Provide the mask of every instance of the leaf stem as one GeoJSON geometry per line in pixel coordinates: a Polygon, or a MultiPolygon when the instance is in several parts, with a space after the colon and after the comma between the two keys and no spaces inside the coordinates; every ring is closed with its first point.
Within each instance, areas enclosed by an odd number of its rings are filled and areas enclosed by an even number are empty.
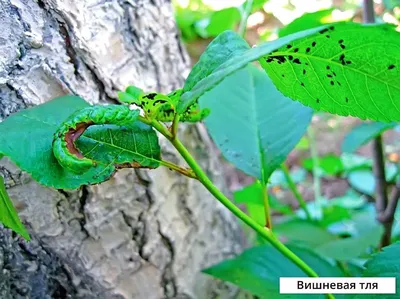
{"type": "MultiPolygon", "coordinates": [[[[241,220],[264,238],[283,255],[296,265],[306,274],[310,277],[318,277],[318,274],[301,259],[288,248],[274,235],[270,229],[263,227],[241,210],[224,195],[212,182],[204,172],[186,148],[177,137],[174,138],[166,128],[159,122],[155,120],[151,120],[151,125],[169,140],[191,168],[196,177],[211,194],[221,203],[232,212],[235,216],[241,220]]],[[[332,294],[328,294],[325,296],[329,299],[336,299],[332,294]]]]}
{"type": "Polygon", "coordinates": [[[271,210],[270,207],[269,203],[269,199],[267,186],[264,181],[260,181],[262,190],[264,207],[265,217],[265,227],[269,229],[270,230],[272,230],[271,210]]]}
{"type": "MultiPolygon", "coordinates": [[[[301,259],[291,251],[282,243],[275,236],[272,231],[263,227],[241,210],[224,195],[211,181],[178,138],[173,138],[167,129],[157,121],[153,120],[150,124],[170,141],[194,172],[198,179],[211,194],[237,217],[266,239],[269,243],[301,269],[310,277],[318,277],[317,273],[311,268],[301,259]]],[[[333,296],[328,298],[334,299],[333,296]]]]}
{"type": "Polygon", "coordinates": [[[238,33],[240,36],[244,37],[246,32],[248,18],[251,13],[252,8],[253,4],[253,0],[247,0],[245,4],[245,8],[244,9],[241,17],[241,21],[239,26],[238,33]]]}
{"type": "Polygon", "coordinates": [[[197,176],[199,180],[210,193],[236,216],[271,243],[274,247],[311,277],[318,277],[314,270],[309,267],[305,262],[298,257],[276,238],[273,234],[271,230],[264,228],[241,210],[234,204],[213,184],[178,138],[176,138],[171,142],[192,169],[197,176]]]}
{"type": "Polygon", "coordinates": [[[180,118],[178,113],[176,113],[174,117],[171,129],[171,132],[174,139],[175,137],[176,139],[178,130],[179,118],[180,118]]]}
{"type": "Polygon", "coordinates": [[[303,210],[306,216],[307,220],[312,221],[313,221],[313,219],[309,211],[308,211],[306,202],[298,190],[298,189],[291,176],[288,168],[286,164],[282,162],[281,167],[282,170],[290,189],[294,195],[297,200],[299,205],[303,210]]]}
{"type": "Polygon", "coordinates": [[[197,177],[191,169],[186,169],[179,166],[171,162],[164,160],[162,160],[158,162],[160,162],[160,165],[164,166],[172,170],[174,170],[188,177],[193,179],[197,179],[197,177]]]}

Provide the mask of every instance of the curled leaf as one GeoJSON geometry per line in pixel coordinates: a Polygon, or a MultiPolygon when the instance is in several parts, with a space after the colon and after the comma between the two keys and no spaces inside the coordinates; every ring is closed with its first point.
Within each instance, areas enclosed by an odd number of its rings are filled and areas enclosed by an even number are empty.
{"type": "Polygon", "coordinates": [[[74,173],[80,174],[85,172],[97,163],[95,161],[84,157],[82,153],[75,147],[75,142],[85,131],[89,126],[103,124],[113,124],[128,127],[132,125],[139,115],[139,110],[130,110],[128,107],[119,105],[110,105],[108,106],[93,106],[85,108],[74,113],[64,121],[54,134],[53,147],[53,153],[61,166],[74,173]]]}

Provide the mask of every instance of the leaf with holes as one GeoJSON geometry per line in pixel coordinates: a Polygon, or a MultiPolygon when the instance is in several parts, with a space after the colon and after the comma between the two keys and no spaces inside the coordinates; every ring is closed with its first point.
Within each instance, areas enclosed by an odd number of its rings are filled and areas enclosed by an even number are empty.
{"type": "Polygon", "coordinates": [[[97,166],[92,167],[82,175],[78,175],[67,170],[60,165],[54,156],[52,148],[53,134],[66,118],[78,110],[88,107],[88,103],[76,96],[64,96],[34,107],[13,114],[0,123],[0,154],[7,156],[23,170],[27,171],[35,180],[44,185],[58,189],[75,189],[82,185],[99,183],[108,179],[115,172],[117,167],[124,167],[133,162],[146,163],[149,168],[159,166],[160,152],[156,133],[149,126],[140,124],[129,128],[107,126],[91,126],[76,142],[87,157],[96,160],[97,166]],[[109,146],[110,138],[113,138],[114,148],[109,146]],[[105,148],[111,150],[106,153],[105,148]]]}
{"type": "Polygon", "coordinates": [[[341,148],[343,152],[355,152],[358,148],[367,143],[371,140],[385,131],[394,128],[396,125],[396,123],[389,123],[374,122],[370,123],[363,123],[355,127],[346,135],[342,144],[341,148]]]}
{"type": "Polygon", "coordinates": [[[344,116],[352,115],[360,118],[387,122],[400,120],[400,50],[400,33],[394,30],[393,25],[363,25],[352,23],[340,23],[325,28],[316,33],[289,43],[260,60],[260,62],[277,87],[283,94],[312,108],[344,116]]]}
{"type": "MultiPolygon", "coordinates": [[[[3,178],[4,177],[0,176],[0,223],[16,232],[29,241],[30,239],[29,235],[24,226],[21,222],[11,200],[6,191],[3,178]]],[[[1,154],[0,157],[1,159],[1,154]]]]}
{"type": "Polygon", "coordinates": [[[304,134],[311,120],[312,110],[283,96],[275,87],[265,73],[252,66],[248,66],[228,77],[212,90],[199,99],[200,108],[208,108],[213,112],[204,120],[212,138],[224,156],[228,160],[241,170],[266,184],[271,174],[282,163],[304,134]]]}

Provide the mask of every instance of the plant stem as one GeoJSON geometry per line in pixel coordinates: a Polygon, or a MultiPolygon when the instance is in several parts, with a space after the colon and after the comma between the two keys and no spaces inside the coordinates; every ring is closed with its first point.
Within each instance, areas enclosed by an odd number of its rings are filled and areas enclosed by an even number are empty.
{"type": "Polygon", "coordinates": [[[306,202],[298,190],[296,185],[293,180],[289,172],[289,170],[286,164],[282,162],[281,167],[283,173],[288,184],[290,189],[294,195],[297,200],[299,205],[303,210],[308,220],[311,221],[313,220],[311,215],[307,208],[306,202]]]}
{"type": "Polygon", "coordinates": [[[319,166],[318,153],[316,145],[315,137],[313,129],[311,126],[308,129],[307,134],[309,139],[310,149],[312,159],[313,163],[313,170],[312,168],[313,176],[313,181],[314,197],[315,205],[316,207],[318,212],[322,212],[321,209],[321,186],[319,170],[319,166]]]}
{"type": "Polygon", "coordinates": [[[225,196],[210,180],[197,163],[177,137],[172,143],[194,172],[197,175],[198,179],[210,192],[215,197],[236,216],[269,241],[276,249],[302,269],[305,273],[311,277],[318,277],[318,275],[303,261],[292,252],[274,236],[271,230],[264,228],[242,211],[225,196]]]}
{"type": "Polygon", "coordinates": [[[179,115],[177,112],[174,117],[171,129],[171,133],[173,137],[174,138],[178,137],[177,136],[179,120],[179,115]]]}
{"type": "Polygon", "coordinates": [[[265,217],[265,227],[269,229],[270,230],[272,230],[271,210],[271,208],[270,210],[268,191],[267,186],[265,183],[266,182],[260,181],[262,190],[264,207],[265,217]]]}
{"type": "Polygon", "coordinates": [[[314,270],[309,267],[305,262],[298,257],[276,238],[270,230],[263,227],[241,210],[226,197],[210,180],[198,164],[178,138],[172,138],[168,130],[157,121],[152,121],[152,125],[156,125],[160,129],[159,132],[165,136],[174,146],[194,172],[199,180],[212,195],[226,207],[236,216],[271,243],[275,248],[299,267],[308,275],[311,277],[318,277],[314,270]]]}
{"type": "Polygon", "coordinates": [[[171,162],[163,160],[160,161],[160,165],[164,166],[172,170],[174,170],[188,177],[193,179],[197,179],[196,175],[195,175],[191,169],[186,169],[179,166],[171,162]]]}
{"type": "MultiPolygon", "coordinates": [[[[159,122],[155,120],[151,120],[151,125],[169,140],[191,168],[197,178],[203,185],[214,197],[234,214],[238,218],[267,240],[270,244],[302,270],[306,274],[310,277],[318,277],[317,273],[311,268],[300,258],[282,243],[278,239],[269,229],[263,227],[241,210],[226,197],[211,181],[185,147],[176,136],[175,139],[166,128],[159,122]]],[[[332,294],[328,294],[325,296],[329,299],[336,299],[332,294]]]]}
{"type": "Polygon", "coordinates": [[[246,32],[248,18],[251,13],[253,2],[253,0],[247,0],[245,4],[245,7],[241,17],[241,21],[239,26],[238,33],[240,36],[244,37],[246,32]]]}

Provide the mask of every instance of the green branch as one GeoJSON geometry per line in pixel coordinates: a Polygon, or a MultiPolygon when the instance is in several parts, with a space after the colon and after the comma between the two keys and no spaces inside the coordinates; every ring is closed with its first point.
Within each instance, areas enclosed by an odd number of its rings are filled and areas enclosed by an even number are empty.
{"type": "Polygon", "coordinates": [[[153,120],[150,124],[170,141],[191,168],[198,179],[211,194],[237,217],[262,236],[273,246],[301,269],[310,277],[318,277],[317,273],[312,269],[302,260],[291,251],[282,243],[277,238],[270,230],[263,227],[241,210],[224,195],[211,181],[185,147],[176,136],[174,139],[166,127],[157,121],[153,120]]]}

